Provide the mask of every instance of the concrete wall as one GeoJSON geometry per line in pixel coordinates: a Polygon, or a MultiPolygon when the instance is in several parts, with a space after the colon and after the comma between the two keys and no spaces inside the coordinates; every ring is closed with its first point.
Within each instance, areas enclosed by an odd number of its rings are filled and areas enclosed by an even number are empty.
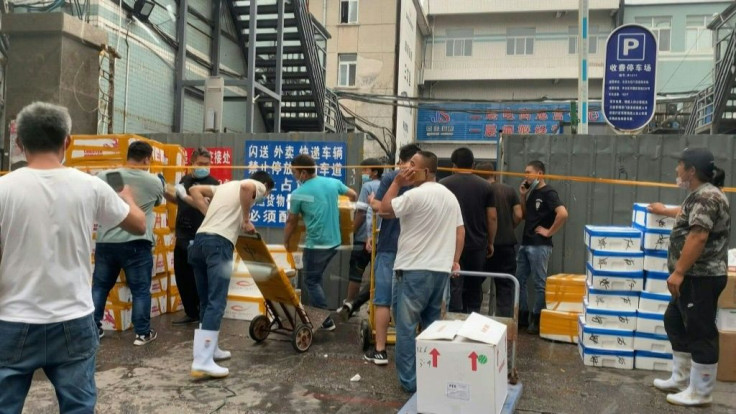
{"type": "MultiPolygon", "coordinates": [[[[457,99],[490,100],[537,100],[546,98],[551,99],[577,99],[577,80],[561,80],[557,81],[549,80],[503,80],[481,81],[447,81],[429,82],[425,84],[424,96],[434,98],[457,99]]],[[[602,79],[592,79],[589,84],[589,99],[600,99],[602,95],[602,79]]]]}
{"type": "MultiPolygon", "coordinates": [[[[713,83],[712,71],[714,64],[713,48],[702,49],[692,48],[687,42],[686,20],[688,16],[711,16],[716,13],[720,13],[733,2],[699,2],[695,4],[668,4],[635,6],[627,4],[624,8],[624,24],[634,23],[637,17],[671,17],[671,51],[659,51],[657,69],[657,92],[662,93],[670,93],[691,91],[704,89],[713,83]]],[[[711,31],[707,30],[701,35],[711,38],[711,31]]]]}
{"type": "MultiPolygon", "coordinates": [[[[605,135],[575,136],[567,135],[545,136],[513,136],[506,136],[503,145],[504,160],[500,168],[505,171],[522,172],[527,162],[536,159],[542,160],[547,166],[548,174],[670,183],[675,182],[675,169],[681,151],[688,147],[707,147],[715,154],[715,164],[727,171],[726,186],[732,186],[736,181],[736,149],[733,135],[706,135],[684,136],[662,135],[622,136],[605,135]]],[[[630,225],[633,202],[660,202],[671,204],[681,204],[687,194],[678,188],[664,188],[585,183],[553,180],[549,182],[558,192],[569,213],[569,219],[562,231],[552,238],[555,245],[549,266],[548,274],[565,273],[584,273],[585,249],[583,242],[583,229],[586,224],[605,225],[630,225]]],[[[504,177],[504,182],[517,189],[520,184],[521,178],[504,177]]],[[[731,207],[731,215],[736,214],[736,205],[733,193],[727,193],[731,207]]],[[[730,245],[736,244],[736,233],[732,232],[730,245]]]]}
{"type": "MultiPolygon", "coordinates": [[[[354,24],[339,24],[340,0],[310,0],[309,4],[310,12],[325,26],[332,37],[327,43],[327,73],[326,84],[329,89],[352,91],[371,94],[392,95],[396,94],[395,84],[396,80],[396,56],[397,0],[359,0],[358,5],[358,22],[354,24]],[[354,53],[358,55],[355,87],[338,87],[338,55],[343,53],[354,53]]],[[[343,104],[370,122],[393,131],[394,127],[394,107],[387,105],[381,105],[345,100],[340,100],[343,104]]],[[[365,152],[367,157],[385,155],[375,143],[367,141],[365,152]]],[[[382,129],[358,121],[358,124],[382,138],[385,134],[382,129]]]]}

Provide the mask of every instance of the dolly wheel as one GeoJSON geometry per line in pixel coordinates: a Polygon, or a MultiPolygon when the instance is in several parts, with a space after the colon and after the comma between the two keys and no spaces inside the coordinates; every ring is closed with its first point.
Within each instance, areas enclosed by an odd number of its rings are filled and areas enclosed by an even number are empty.
{"type": "Polygon", "coordinates": [[[270,327],[271,323],[268,317],[264,315],[257,315],[251,322],[249,328],[249,334],[252,339],[257,342],[261,342],[265,340],[270,333],[270,327]]]}
{"type": "Polygon", "coordinates": [[[302,353],[307,351],[310,347],[312,343],[313,337],[313,333],[310,327],[301,323],[292,333],[292,345],[296,351],[302,353]]]}
{"type": "Polygon", "coordinates": [[[367,351],[372,343],[372,331],[369,323],[367,320],[363,319],[360,326],[360,341],[363,351],[367,351]]]}

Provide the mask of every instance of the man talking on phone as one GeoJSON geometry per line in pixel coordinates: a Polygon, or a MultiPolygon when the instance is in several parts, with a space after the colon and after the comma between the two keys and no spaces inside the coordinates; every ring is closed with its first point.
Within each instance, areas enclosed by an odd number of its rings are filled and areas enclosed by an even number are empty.
{"type": "Polygon", "coordinates": [[[101,324],[108,295],[116,282],[121,269],[125,272],[125,280],[132,294],[132,320],[135,332],[134,346],[144,345],[156,339],[158,333],[150,327],[151,287],[153,260],[152,250],[154,239],[153,230],[155,218],[153,208],[162,202],[164,190],[163,182],[157,177],[149,172],[153,150],[150,144],[142,141],[130,143],[127,154],[127,165],[123,168],[102,172],[97,176],[114,186],[124,183],[131,188],[137,205],[146,213],[146,231],[144,235],[134,235],[120,228],[101,225],[98,229],[92,290],[95,309],[95,319],[101,339],[104,335],[101,324]],[[121,179],[123,183],[115,183],[121,179]]]}
{"type": "Polygon", "coordinates": [[[561,229],[568,217],[568,212],[559,197],[557,191],[545,183],[544,176],[546,171],[545,166],[541,161],[536,160],[528,163],[525,169],[525,178],[520,187],[522,216],[525,221],[522,244],[517,255],[517,269],[516,276],[520,285],[520,326],[524,324],[529,317],[529,312],[526,283],[529,276],[533,277],[535,289],[535,302],[531,312],[531,320],[528,327],[527,332],[531,334],[539,334],[539,327],[541,312],[546,306],[545,295],[548,262],[553,246],[551,237],[561,229]]]}

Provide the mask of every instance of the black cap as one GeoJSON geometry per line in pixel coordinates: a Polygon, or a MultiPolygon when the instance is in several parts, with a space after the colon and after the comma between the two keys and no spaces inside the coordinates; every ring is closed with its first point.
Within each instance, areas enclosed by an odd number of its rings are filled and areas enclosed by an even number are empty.
{"type": "Polygon", "coordinates": [[[705,148],[686,148],[681,155],[680,160],[689,165],[692,165],[696,170],[708,177],[713,177],[715,165],[714,162],[714,157],[711,151],[705,148]]]}

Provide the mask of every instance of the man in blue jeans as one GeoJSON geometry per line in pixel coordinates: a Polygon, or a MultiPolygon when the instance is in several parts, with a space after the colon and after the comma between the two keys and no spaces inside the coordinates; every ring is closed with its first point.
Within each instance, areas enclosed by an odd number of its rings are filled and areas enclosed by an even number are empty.
{"type": "Polygon", "coordinates": [[[191,367],[191,376],[199,378],[204,377],[220,378],[229,375],[228,368],[220,366],[214,361],[231,358],[230,352],[219,349],[219,331],[226,304],[230,280],[233,268],[233,254],[240,230],[250,234],[256,231],[251,219],[251,208],[269,194],[274,186],[273,179],[264,171],[255,171],[248,179],[228,182],[219,186],[194,186],[189,189],[190,197],[184,197],[184,201],[189,203],[199,209],[205,217],[188,252],[188,259],[194,273],[200,304],[200,328],[195,330],[193,346],[193,361],[191,367]],[[208,204],[206,198],[211,200],[208,204]]]}
{"type": "Polygon", "coordinates": [[[548,261],[552,250],[552,236],[562,228],[568,216],[567,210],[560,200],[557,191],[545,183],[544,176],[546,170],[544,164],[540,161],[536,160],[528,163],[525,169],[525,178],[520,187],[522,214],[525,221],[522,244],[518,253],[516,277],[520,284],[520,322],[523,323],[528,318],[529,312],[526,283],[529,276],[533,277],[535,288],[535,303],[531,313],[531,320],[527,331],[531,334],[538,334],[541,312],[546,307],[545,294],[548,261]]]}
{"type": "Polygon", "coordinates": [[[396,366],[400,383],[406,392],[416,392],[416,351],[415,338],[418,324],[425,328],[441,317],[441,307],[446,285],[452,271],[460,270],[459,262],[465,241],[465,230],[461,208],[454,194],[444,186],[436,182],[437,158],[432,152],[420,151],[411,158],[410,165],[397,175],[381,202],[381,213],[400,219],[401,229],[394,269],[396,276],[395,290],[397,299],[396,320],[396,366]],[[399,196],[400,189],[412,184],[415,188],[399,196]]]}
{"type": "Polygon", "coordinates": [[[118,194],[100,179],[62,165],[65,149],[70,143],[71,119],[66,108],[50,104],[37,102],[23,108],[17,117],[18,145],[24,152],[29,165],[3,177],[0,181],[0,219],[2,254],[0,262],[0,413],[21,413],[35,371],[41,368],[55,389],[61,413],[94,413],[97,395],[94,376],[96,351],[100,345],[93,317],[94,308],[89,288],[92,229],[95,222],[108,227],[119,226],[130,233],[141,234],[145,233],[145,215],[136,205],[130,189],[126,187],[118,194]]]}
{"type": "Polygon", "coordinates": [[[103,225],[99,226],[95,254],[95,265],[93,277],[92,294],[95,307],[95,319],[101,339],[104,335],[101,325],[107,298],[122,269],[125,273],[125,280],[132,294],[132,320],[135,332],[134,345],[139,346],[150,343],[157,338],[157,332],[150,327],[151,293],[151,285],[153,262],[152,248],[154,240],[153,230],[155,217],[152,209],[163,201],[164,185],[160,179],[147,171],[150,167],[153,149],[149,143],[137,141],[130,144],[128,149],[126,167],[103,172],[97,176],[106,181],[109,174],[118,173],[122,176],[123,182],[131,187],[137,204],[146,213],[146,232],[143,236],[132,235],[122,229],[103,225]]]}
{"type": "MultiPolygon", "coordinates": [[[[316,162],[307,154],[300,154],[293,159],[291,165],[293,176],[301,186],[291,193],[289,213],[284,233],[284,244],[288,250],[289,240],[297,225],[299,214],[303,217],[306,228],[306,239],[303,254],[303,268],[304,278],[311,306],[321,309],[327,309],[327,303],[322,285],[324,271],[337,252],[337,248],[341,243],[341,236],[338,203],[338,195],[347,195],[352,202],[357,201],[357,193],[338,180],[331,178],[316,176],[316,162]]],[[[322,329],[330,331],[335,329],[334,321],[329,316],[321,325],[322,329]]]]}

